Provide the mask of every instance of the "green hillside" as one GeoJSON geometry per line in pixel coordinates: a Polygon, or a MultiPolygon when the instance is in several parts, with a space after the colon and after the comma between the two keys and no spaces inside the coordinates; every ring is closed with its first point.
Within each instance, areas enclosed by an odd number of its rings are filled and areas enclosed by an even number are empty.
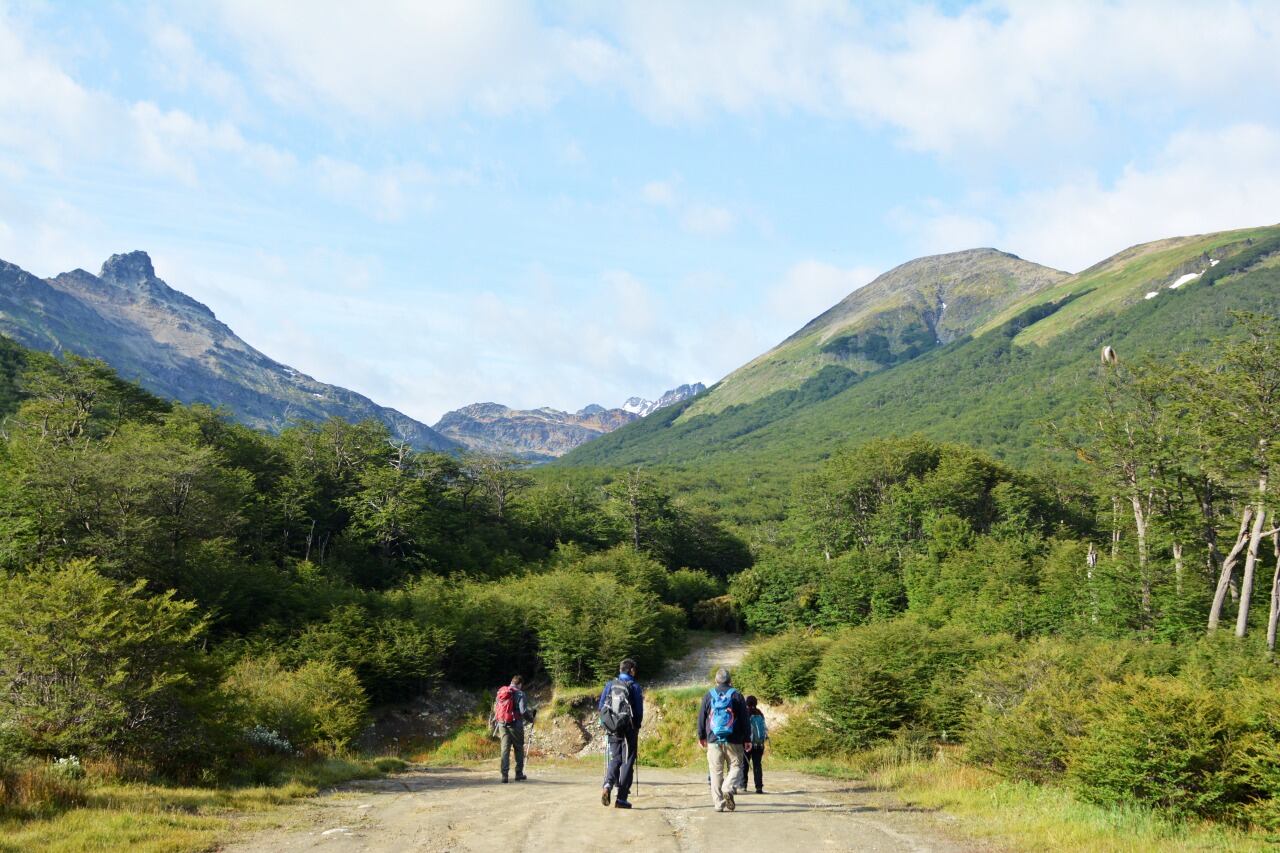
{"type": "Polygon", "coordinates": [[[26,360],[26,349],[0,335],[0,418],[11,413],[17,409],[20,397],[18,379],[26,360]]]}
{"type": "Polygon", "coordinates": [[[796,389],[780,391],[749,404],[730,407],[719,414],[690,417],[692,407],[676,407],[623,428],[564,457],[559,464],[602,466],[657,464],[781,484],[795,471],[813,465],[842,444],[917,432],[936,439],[970,443],[1019,465],[1049,455],[1042,443],[1044,421],[1074,411],[1095,374],[1101,346],[1113,345],[1125,360],[1166,356],[1191,350],[1230,332],[1232,309],[1280,314],[1280,268],[1274,262],[1280,228],[1187,240],[1155,252],[1133,250],[1072,279],[1089,285],[1087,290],[1050,291],[977,337],[966,337],[868,377],[831,365],[796,389]],[[1202,257],[1209,250],[1223,259],[1196,280],[1151,299],[1098,298],[1130,288],[1148,288],[1150,280],[1172,281],[1181,267],[1202,257]]]}
{"type": "Polygon", "coordinates": [[[863,376],[911,359],[970,333],[1011,303],[1044,291],[1068,275],[994,249],[977,249],[915,259],[890,270],[844,298],[773,349],[733,372],[686,410],[683,420],[721,412],[732,406],[754,402],[778,391],[797,390],[826,367],[837,366],[863,376]]]}

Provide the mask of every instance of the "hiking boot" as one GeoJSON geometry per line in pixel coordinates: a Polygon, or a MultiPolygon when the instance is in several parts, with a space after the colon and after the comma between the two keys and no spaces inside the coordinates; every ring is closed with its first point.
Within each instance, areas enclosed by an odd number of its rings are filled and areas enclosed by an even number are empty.
{"type": "Polygon", "coordinates": [[[601,796],[601,802],[603,806],[609,806],[611,802],[611,789],[607,788],[603,788],[601,796]]]}
{"type": "Polygon", "coordinates": [[[755,793],[758,794],[763,794],[765,793],[762,787],[759,787],[755,789],[755,793]]]}
{"type": "Polygon", "coordinates": [[[715,806],[715,811],[718,812],[723,812],[726,810],[724,805],[722,804],[720,805],[715,806]]]}
{"type": "Polygon", "coordinates": [[[735,811],[736,805],[733,793],[726,793],[724,796],[724,802],[725,808],[729,811],[735,811]]]}
{"type": "Polygon", "coordinates": [[[509,782],[509,779],[507,774],[503,774],[501,777],[501,781],[504,785],[505,784],[509,782]]]}
{"type": "Polygon", "coordinates": [[[515,781],[524,781],[528,779],[526,775],[522,773],[518,773],[515,777],[515,781]]]}
{"type": "Polygon", "coordinates": [[[621,809],[631,809],[632,805],[627,801],[620,799],[614,803],[614,808],[621,809]]]}

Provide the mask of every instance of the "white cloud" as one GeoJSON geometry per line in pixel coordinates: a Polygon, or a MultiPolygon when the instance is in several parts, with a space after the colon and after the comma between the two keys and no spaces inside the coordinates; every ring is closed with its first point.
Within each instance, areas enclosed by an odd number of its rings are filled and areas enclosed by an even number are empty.
{"type": "Polygon", "coordinates": [[[545,105],[554,98],[564,78],[598,79],[608,74],[613,62],[611,48],[588,34],[575,34],[540,23],[531,4],[504,0],[439,0],[429,3],[389,2],[355,5],[337,0],[277,0],[268,4],[250,0],[222,0],[221,9],[226,28],[240,43],[263,88],[278,101],[318,107],[335,104],[349,114],[390,119],[437,114],[465,107],[496,114],[545,105]]]}
{"type": "Polygon", "coordinates": [[[1048,189],[1038,189],[990,202],[984,212],[937,209],[902,215],[898,223],[919,226],[912,229],[927,241],[928,251],[968,247],[973,235],[983,235],[981,242],[1011,251],[1032,260],[1075,272],[1133,244],[1171,236],[1200,233],[1280,222],[1280,129],[1251,122],[1209,131],[1184,131],[1173,136],[1151,163],[1131,163],[1110,183],[1088,173],[1048,189]]]}
{"type": "Polygon", "coordinates": [[[665,180],[647,182],[641,190],[641,197],[648,204],[666,207],[672,206],[676,200],[676,189],[674,181],[665,180]]]}
{"type": "Polygon", "coordinates": [[[693,204],[686,209],[681,220],[682,227],[690,233],[701,236],[721,236],[730,232],[735,226],[736,218],[732,212],[723,207],[704,204],[693,204]]]}

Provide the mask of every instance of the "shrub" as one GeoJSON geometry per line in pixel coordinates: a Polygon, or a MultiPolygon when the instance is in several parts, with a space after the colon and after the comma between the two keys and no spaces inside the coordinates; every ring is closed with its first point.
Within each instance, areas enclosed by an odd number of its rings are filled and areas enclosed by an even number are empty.
{"type": "Polygon", "coordinates": [[[644,672],[657,672],[668,654],[680,647],[684,634],[683,614],[679,609],[663,605],[654,594],[625,586],[612,576],[563,570],[530,577],[513,587],[512,595],[522,602],[535,629],[542,663],[557,685],[570,685],[613,676],[622,658],[633,657],[644,672]]]}
{"type": "Polygon", "coordinates": [[[730,595],[722,595],[714,598],[699,602],[693,607],[692,622],[706,630],[719,631],[730,631],[737,632],[742,630],[742,616],[730,595]]]}
{"type": "Polygon", "coordinates": [[[246,728],[252,734],[247,739],[260,749],[283,751],[288,744],[294,747],[333,750],[346,747],[361,731],[367,712],[367,699],[353,671],[328,661],[311,661],[292,671],[283,667],[276,657],[242,659],[231,670],[223,687],[240,708],[246,728]],[[277,735],[283,742],[269,738],[270,734],[277,735]]]}
{"type": "Polygon", "coordinates": [[[413,619],[377,614],[357,605],[344,605],[334,610],[327,621],[310,627],[300,636],[291,656],[295,661],[324,660],[352,670],[371,697],[380,702],[404,700],[419,694],[441,674],[441,665],[453,641],[451,634],[445,629],[413,619]]]}
{"type": "Polygon", "coordinates": [[[933,630],[909,618],[891,622],[875,623],[849,630],[833,642],[819,667],[815,694],[815,708],[830,724],[835,738],[846,748],[859,749],[903,726],[926,729],[940,736],[959,727],[964,695],[953,686],[961,682],[964,672],[979,660],[997,653],[1009,641],[1000,637],[979,639],[957,626],[933,630]]]}
{"type": "Polygon", "coordinates": [[[1135,676],[1122,683],[1107,686],[1099,695],[1096,714],[1087,734],[1075,743],[1068,757],[1068,777],[1075,791],[1084,799],[1107,806],[1138,802],[1181,816],[1216,817],[1228,810],[1232,787],[1224,770],[1232,745],[1232,726],[1220,694],[1177,679],[1135,676]]]}
{"type": "Polygon", "coordinates": [[[724,583],[702,570],[681,569],[670,574],[667,580],[667,589],[664,599],[667,603],[678,606],[690,617],[691,624],[699,626],[695,613],[696,606],[701,602],[718,597],[724,593],[724,583]]]}
{"type": "Polygon", "coordinates": [[[769,733],[768,748],[776,757],[794,759],[808,759],[826,756],[841,748],[827,722],[808,710],[791,714],[784,724],[775,728],[771,727],[769,733]]]}
{"type": "Polygon", "coordinates": [[[793,627],[815,625],[817,620],[818,586],[823,564],[820,559],[787,553],[772,555],[733,578],[730,584],[730,594],[736,606],[743,614],[746,624],[753,630],[765,633],[777,633],[793,627]]]}
{"type": "Polygon", "coordinates": [[[78,774],[68,772],[55,764],[31,760],[19,761],[0,761],[0,817],[10,814],[21,816],[47,815],[83,804],[85,800],[85,787],[83,781],[83,770],[78,774]]]}
{"type": "Polygon", "coordinates": [[[797,631],[792,631],[764,641],[753,647],[735,673],[735,680],[745,693],[753,693],[768,702],[777,702],[786,699],[796,699],[806,696],[813,688],[823,651],[830,641],[797,631]]]}
{"type": "Polygon", "coordinates": [[[1018,648],[1013,654],[978,663],[965,682],[965,689],[972,698],[967,714],[965,736],[968,760],[989,766],[1012,778],[1043,782],[1059,778],[1066,770],[1068,753],[1073,742],[1084,734],[1089,724],[1090,706],[1099,689],[1132,674],[1168,674],[1177,663],[1173,649],[1130,641],[1042,639],[1018,648]]]}
{"type": "Polygon", "coordinates": [[[103,577],[86,561],[58,569],[41,569],[0,579],[0,684],[0,718],[4,737],[19,749],[42,755],[88,754],[113,750],[132,750],[151,755],[170,753],[178,746],[173,733],[193,730],[199,713],[195,701],[204,689],[202,666],[194,644],[205,628],[190,603],[175,600],[172,595],[147,595],[142,581],[126,584],[103,577]]]}

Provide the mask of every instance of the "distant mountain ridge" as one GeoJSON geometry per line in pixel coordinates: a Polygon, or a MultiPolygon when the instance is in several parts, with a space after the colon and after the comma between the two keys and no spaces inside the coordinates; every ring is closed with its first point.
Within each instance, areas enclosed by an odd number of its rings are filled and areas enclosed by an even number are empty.
{"type": "Polygon", "coordinates": [[[432,427],[440,434],[473,451],[517,456],[530,461],[548,461],[660,409],[692,399],[707,389],[699,382],[680,386],[665,392],[655,401],[632,396],[620,407],[608,409],[594,403],[574,413],[547,407],[530,410],[519,410],[495,403],[475,403],[447,413],[432,427]]]}
{"type": "Polygon", "coordinates": [[[101,359],[113,367],[122,377],[137,382],[154,393],[182,402],[225,406],[239,421],[260,429],[278,431],[293,420],[320,420],[337,417],[352,421],[373,418],[387,425],[394,436],[419,449],[452,450],[457,446],[426,425],[351,390],[318,381],[259,352],[237,336],[207,307],[157,278],[151,259],[144,251],[112,255],[96,276],[80,268],[43,280],[10,263],[0,261],[0,333],[27,347],[54,353],[68,352],[101,359]]]}

